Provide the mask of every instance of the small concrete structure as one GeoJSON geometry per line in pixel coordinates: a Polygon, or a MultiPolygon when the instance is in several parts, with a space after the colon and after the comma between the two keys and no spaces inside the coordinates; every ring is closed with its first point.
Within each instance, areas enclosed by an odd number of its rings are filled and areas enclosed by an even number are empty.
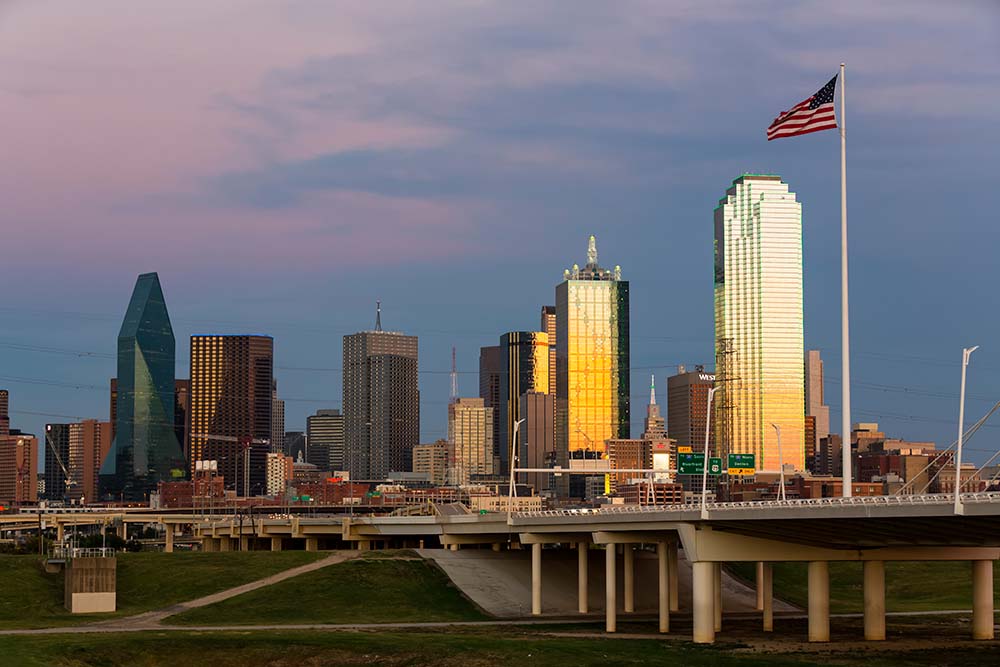
{"type": "Polygon", "coordinates": [[[73,613],[101,613],[114,612],[116,608],[116,560],[113,556],[99,555],[75,555],[67,559],[64,578],[64,602],[66,609],[73,613]]]}

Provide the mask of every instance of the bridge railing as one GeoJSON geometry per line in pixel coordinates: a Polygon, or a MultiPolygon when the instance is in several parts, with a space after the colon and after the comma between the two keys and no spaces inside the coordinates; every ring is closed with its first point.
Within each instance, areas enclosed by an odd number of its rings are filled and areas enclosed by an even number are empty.
{"type": "MultiPolygon", "coordinates": [[[[705,505],[709,511],[729,511],[808,507],[905,506],[951,504],[954,500],[953,494],[923,494],[921,495],[887,496],[864,496],[825,498],[728,502],[710,502],[705,505]]],[[[591,514],[630,514],[634,513],[693,512],[701,511],[701,504],[674,504],[670,505],[610,505],[598,508],[583,508],[514,512],[512,516],[526,518],[551,516],[555,517],[580,516],[591,514]]],[[[961,493],[963,504],[1000,502],[1000,492],[961,493]]]]}

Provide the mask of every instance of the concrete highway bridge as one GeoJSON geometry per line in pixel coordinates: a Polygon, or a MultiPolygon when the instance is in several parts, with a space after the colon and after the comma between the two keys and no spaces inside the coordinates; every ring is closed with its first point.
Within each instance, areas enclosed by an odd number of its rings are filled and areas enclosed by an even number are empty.
{"type": "MultiPolygon", "coordinates": [[[[67,525],[106,522],[160,524],[166,526],[165,550],[171,551],[179,528],[209,551],[268,546],[275,550],[302,546],[306,549],[440,546],[457,550],[466,546],[489,546],[497,551],[528,548],[531,552],[532,613],[540,616],[545,545],[575,548],[577,554],[579,612],[588,613],[588,559],[603,552],[605,563],[605,607],[607,632],[615,632],[619,602],[616,581],[619,566],[623,572],[622,606],[625,612],[634,611],[636,548],[644,545],[657,551],[660,632],[669,632],[670,611],[677,611],[677,549],[682,549],[693,570],[693,641],[711,643],[722,624],[721,564],[750,561],[757,564],[757,600],[765,632],[773,629],[771,564],[794,561],[808,563],[808,638],[817,642],[829,641],[829,561],[859,561],[863,562],[864,634],[867,640],[885,640],[885,561],[970,561],[972,584],[972,636],[976,639],[994,638],[993,562],[1000,557],[1000,493],[963,494],[959,514],[950,495],[862,497],[737,503],[709,503],[704,510],[695,506],[613,506],[597,509],[475,514],[441,512],[438,516],[389,516],[375,517],[256,515],[250,520],[234,516],[210,517],[130,511],[48,516],[61,533],[67,525]]],[[[0,529],[9,530],[26,516],[0,516],[0,529]]]]}

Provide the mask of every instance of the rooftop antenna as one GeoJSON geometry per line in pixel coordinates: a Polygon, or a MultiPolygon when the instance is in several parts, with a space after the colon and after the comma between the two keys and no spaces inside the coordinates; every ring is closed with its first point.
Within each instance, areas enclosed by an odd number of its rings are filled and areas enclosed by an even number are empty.
{"type": "Polygon", "coordinates": [[[650,399],[650,405],[656,405],[655,390],[655,374],[651,376],[650,399]]]}
{"type": "Polygon", "coordinates": [[[458,397],[458,379],[456,363],[456,349],[453,345],[452,350],[452,364],[450,376],[451,380],[451,389],[450,402],[454,403],[458,397]]]}
{"type": "Polygon", "coordinates": [[[377,309],[376,316],[375,331],[382,332],[381,317],[381,312],[380,301],[377,301],[377,309]]]}
{"type": "Polygon", "coordinates": [[[596,238],[594,235],[590,235],[588,243],[588,249],[587,254],[588,264],[592,265],[596,265],[598,260],[597,250],[596,245],[596,238]]]}

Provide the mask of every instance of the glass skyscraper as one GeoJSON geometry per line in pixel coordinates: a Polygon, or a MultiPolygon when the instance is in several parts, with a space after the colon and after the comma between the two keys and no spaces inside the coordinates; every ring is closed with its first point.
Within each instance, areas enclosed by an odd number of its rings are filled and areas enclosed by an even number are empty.
{"type": "Polygon", "coordinates": [[[114,442],[100,469],[100,495],[136,501],[144,500],[150,492],[156,490],[158,482],[185,476],[186,468],[181,448],[175,433],[174,394],[175,340],[157,273],[146,273],[138,277],[118,338],[116,424],[114,442]]]}
{"type": "MultiPolygon", "coordinates": [[[[510,451],[514,424],[524,416],[520,412],[521,397],[528,392],[549,393],[549,346],[547,332],[516,331],[503,334],[500,339],[501,369],[499,410],[500,414],[499,422],[501,433],[498,439],[501,463],[501,474],[510,469],[510,451]]],[[[525,430],[518,434],[522,460],[525,450],[525,430]]]]}
{"type": "Polygon", "coordinates": [[[560,457],[573,456],[581,452],[590,452],[597,456],[604,455],[606,439],[630,437],[629,374],[629,283],[621,279],[620,266],[612,270],[599,267],[595,239],[592,235],[589,240],[587,263],[583,269],[576,265],[564,272],[564,281],[556,287],[556,327],[557,405],[556,434],[557,452],[560,457]]]}
{"type": "Polygon", "coordinates": [[[744,174],[734,181],[714,212],[715,240],[715,289],[716,383],[720,388],[716,396],[716,433],[722,453],[755,453],[757,469],[775,471],[780,468],[775,425],[781,427],[781,462],[794,465],[797,470],[804,470],[804,371],[801,204],[778,175],[744,174]]]}

